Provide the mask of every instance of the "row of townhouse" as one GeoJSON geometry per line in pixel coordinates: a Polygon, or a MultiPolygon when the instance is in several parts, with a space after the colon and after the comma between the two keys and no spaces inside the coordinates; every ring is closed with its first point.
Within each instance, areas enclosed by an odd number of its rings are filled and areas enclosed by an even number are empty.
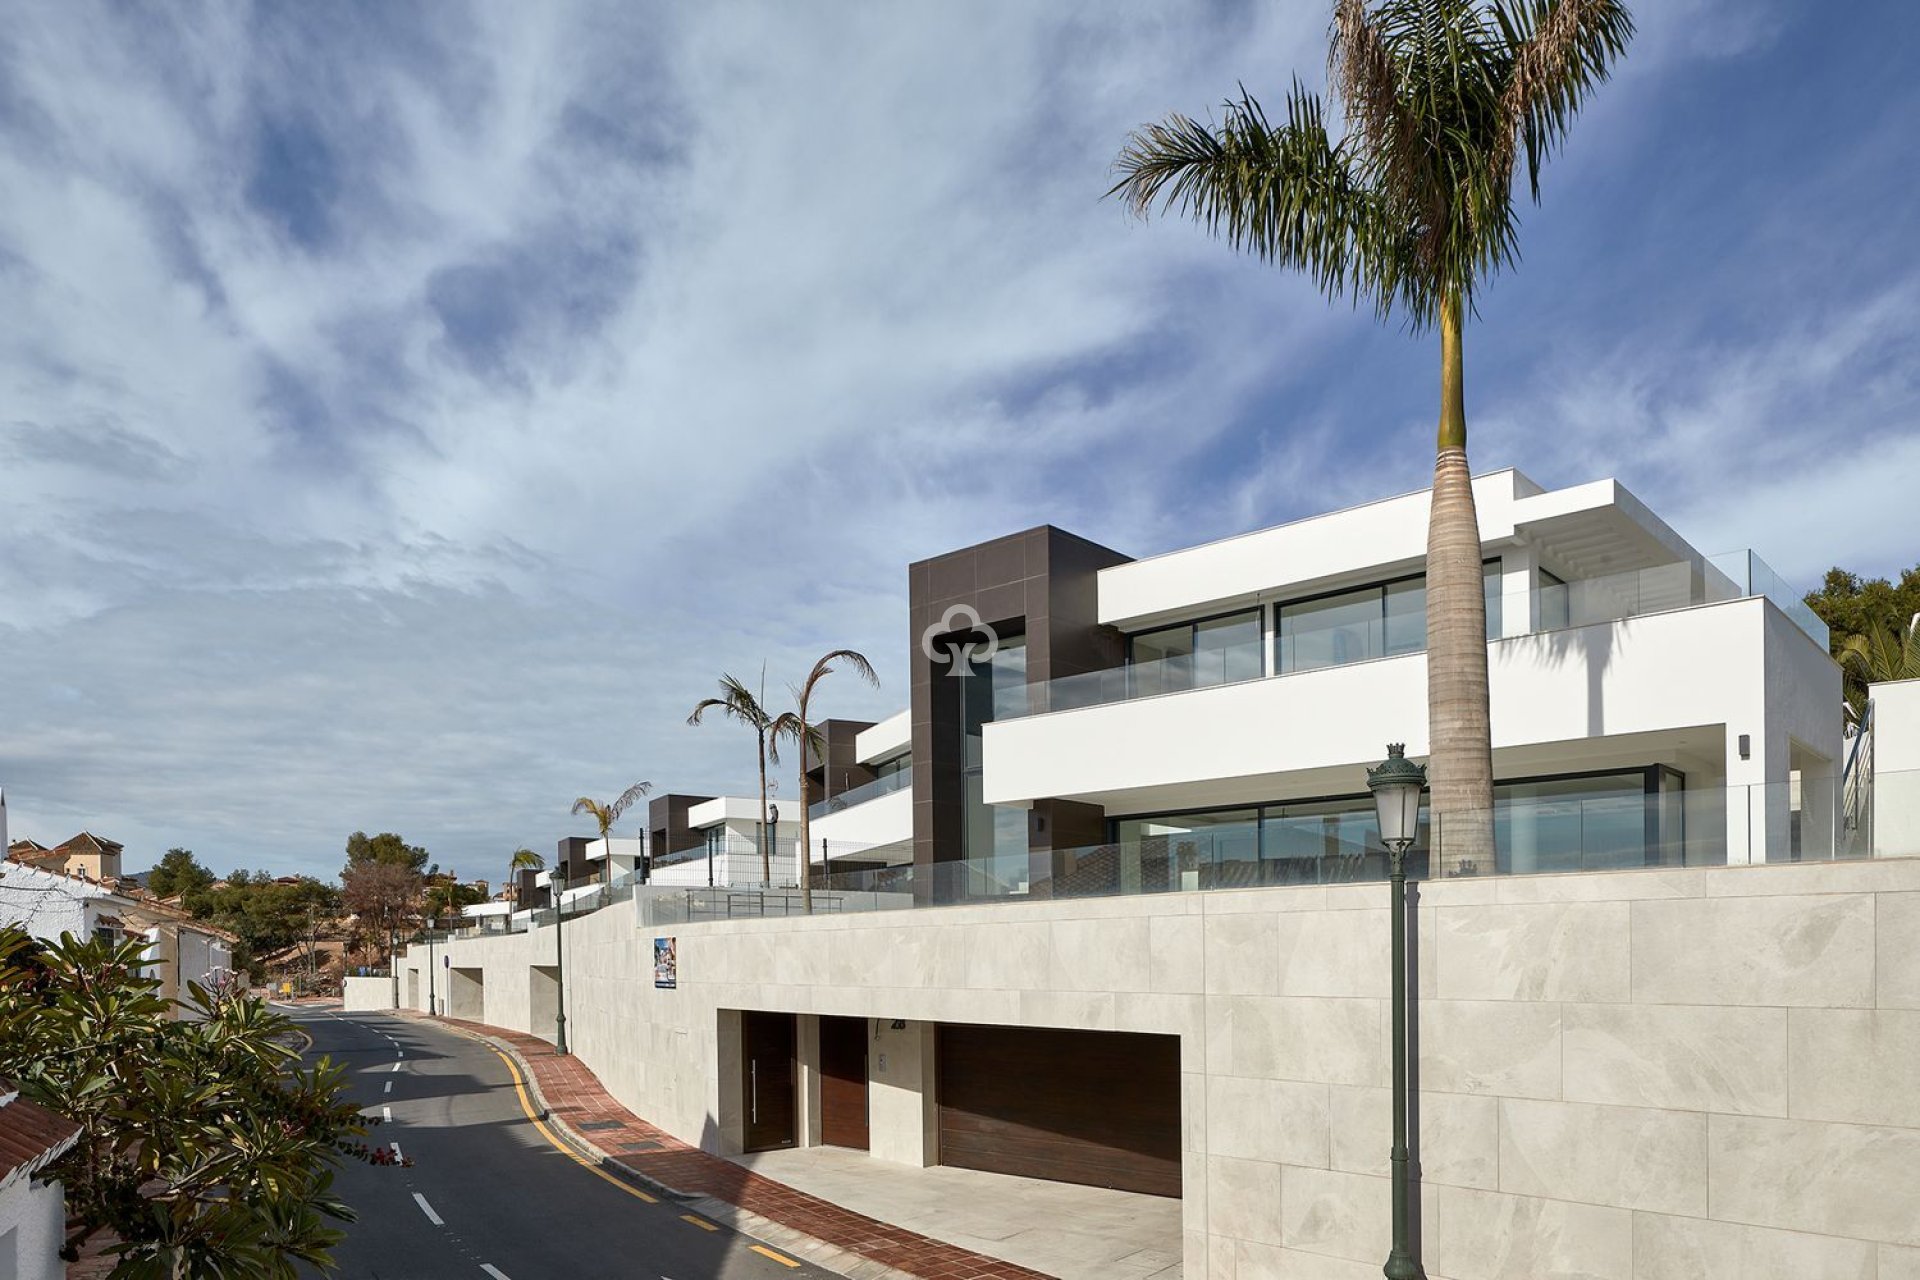
{"type": "MultiPolygon", "coordinates": [[[[1425,494],[1413,494],[1138,561],[1049,526],[911,565],[913,706],[880,723],[827,720],[825,759],[810,758],[812,867],[828,886],[907,885],[932,900],[1331,881],[1381,873],[1362,770],[1393,740],[1425,754],[1425,494]],[[970,662],[941,661],[965,644],[970,662]]],[[[1480,478],[1496,778],[1494,872],[1820,859],[1872,851],[1873,735],[1848,731],[1824,624],[1752,553],[1701,554],[1613,480],[1547,492],[1514,470],[1480,478]]],[[[646,838],[612,840],[612,877],[690,888],[757,885],[767,843],[775,885],[798,881],[798,802],[776,812],[768,840],[756,799],[668,793],[651,799],[646,838]]],[[[1913,768],[1879,752],[1881,850],[1909,839],[1913,768]]],[[[554,872],[571,885],[607,878],[603,841],[563,840],[554,872]]]]}
{"type": "MultiPolygon", "coordinates": [[[[546,873],[548,906],[403,956],[404,1003],[549,1036],[564,1010],[574,1051],[635,1111],[713,1152],[766,1162],[795,1147],[848,1146],[894,1166],[950,1165],[1180,1201],[1171,1252],[1191,1277],[1329,1276],[1378,1265],[1387,1203],[1384,1122],[1389,1067],[1386,867],[1364,774],[1393,741],[1426,755],[1424,491],[1140,560],[1045,526],[908,567],[910,705],[887,720],[827,722],[825,753],[806,762],[815,799],[806,851],[793,812],[763,831],[758,800],[677,792],[652,798],[644,840],[566,841],[546,873]],[[810,902],[793,890],[802,854],[812,866],[810,902]]],[[[1462,850],[1428,829],[1417,847],[1413,978],[1429,1275],[1450,1277],[1719,1275],[1726,1260],[1779,1253],[1805,1275],[1905,1274],[1920,1264],[1920,876],[1920,726],[1920,683],[1875,686],[1869,720],[1850,729],[1825,627],[1756,555],[1702,553],[1613,480],[1549,491],[1510,469],[1474,481],[1482,535],[1496,784],[1490,846],[1462,850]]]]}
{"type": "Polygon", "coordinates": [[[16,924],[38,940],[54,941],[65,935],[114,941],[138,937],[145,941],[144,969],[159,982],[158,995],[177,1002],[183,1016],[191,1016],[190,985],[221,982],[232,975],[234,935],[194,918],[179,907],[153,897],[122,872],[123,845],[85,830],[51,848],[26,838],[7,843],[5,795],[0,792],[0,841],[7,851],[0,865],[0,924],[16,924]]]}

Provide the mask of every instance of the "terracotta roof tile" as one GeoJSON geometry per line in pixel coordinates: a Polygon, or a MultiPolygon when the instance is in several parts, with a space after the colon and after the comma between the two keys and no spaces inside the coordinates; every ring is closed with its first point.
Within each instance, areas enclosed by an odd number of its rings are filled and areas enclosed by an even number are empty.
{"type": "MultiPolygon", "coordinates": [[[[63,1153],[77,1138],[81,1126],[64,1116],[26,1100],[16,1097],[0,1108],[0,1182],[5,1182],[24,1169],[29,1173],[37,1170],[63,1153]]],[[[0,1081],[0,1098],[14,1092],[11,1082],[0,1081]]]]}

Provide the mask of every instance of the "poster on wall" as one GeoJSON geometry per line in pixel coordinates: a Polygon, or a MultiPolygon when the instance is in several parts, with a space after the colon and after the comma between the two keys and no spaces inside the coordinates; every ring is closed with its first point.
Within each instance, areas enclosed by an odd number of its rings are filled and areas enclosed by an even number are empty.
{"type": "Polygon", "coordinates": [[[654,942],[654,976],[656,988],[677,988],[677,956],[676,939],[671,937],[655,937],[654,942]]]}

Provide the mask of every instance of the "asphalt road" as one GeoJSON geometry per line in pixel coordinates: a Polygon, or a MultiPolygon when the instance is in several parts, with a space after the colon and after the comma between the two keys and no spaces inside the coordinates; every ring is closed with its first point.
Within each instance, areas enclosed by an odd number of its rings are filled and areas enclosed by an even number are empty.
{"type": "Polygon", "coordinates": [[[687,1221],[688,1208],[665,1198],[650,1204],[622,1185],[552,1146],[528,1119],[504,1061],[474,1040],[413,1020],[373,1014],[344,1015],[304,1009],[295,1015],[315,1038],[310,1056],[328,1055],[349,1068],[353,1096],[367,1113],[392,1115],[372,1131],[371,1140],[399,1145],[414,1167],[378,1167],[352,1162],[341,1167],[335,1189],[360,1214],[335,1254],[339,1276],[355,1280],[769,1280],[778,1277],[831,1277],[831,1273],[809,1264],[791,1265],[754,1250],[755,1242],[716,1224],[687,1221]]]}

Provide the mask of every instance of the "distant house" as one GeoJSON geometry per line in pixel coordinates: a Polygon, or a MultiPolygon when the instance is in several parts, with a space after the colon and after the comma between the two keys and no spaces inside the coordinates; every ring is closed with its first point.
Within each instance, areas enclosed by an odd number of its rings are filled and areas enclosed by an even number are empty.
{"type": "Polygon", "coordinates": [[[33,937],[52,942],[65,934],[114,942],[137,936],[147,941],[146,972],[160,981],[159,995],[185,1002],[191,982],[205,985],[232,971],[235,935],[197,920],[176,905],[153,897],[120,874],[121,844],[84,831],[52,849],[26,838],[8,844],[6,861],[0,864],[0,923],[20,924],[33,937]]]}
{"type": "Polygon", "coordinates": [[[120,880],[123,845],[84,830],[50,849],[31,840],[15,841],[7,847],[8,859],[73,876],[80,876],[97,883],[111,884],[120,880]]]}
{"type": "Polygon", "coordinates": [[[25,1280],[61,1280],[67,1270],[58,1253],[64,1241],[65,1219],[64,1191],[59,1181],[43,1177],[41,1172],[79,1139],[80,1127],[64,1116],[20,1098],[13,1082],[0,1078],[0,1276],[25,1280]]]}

